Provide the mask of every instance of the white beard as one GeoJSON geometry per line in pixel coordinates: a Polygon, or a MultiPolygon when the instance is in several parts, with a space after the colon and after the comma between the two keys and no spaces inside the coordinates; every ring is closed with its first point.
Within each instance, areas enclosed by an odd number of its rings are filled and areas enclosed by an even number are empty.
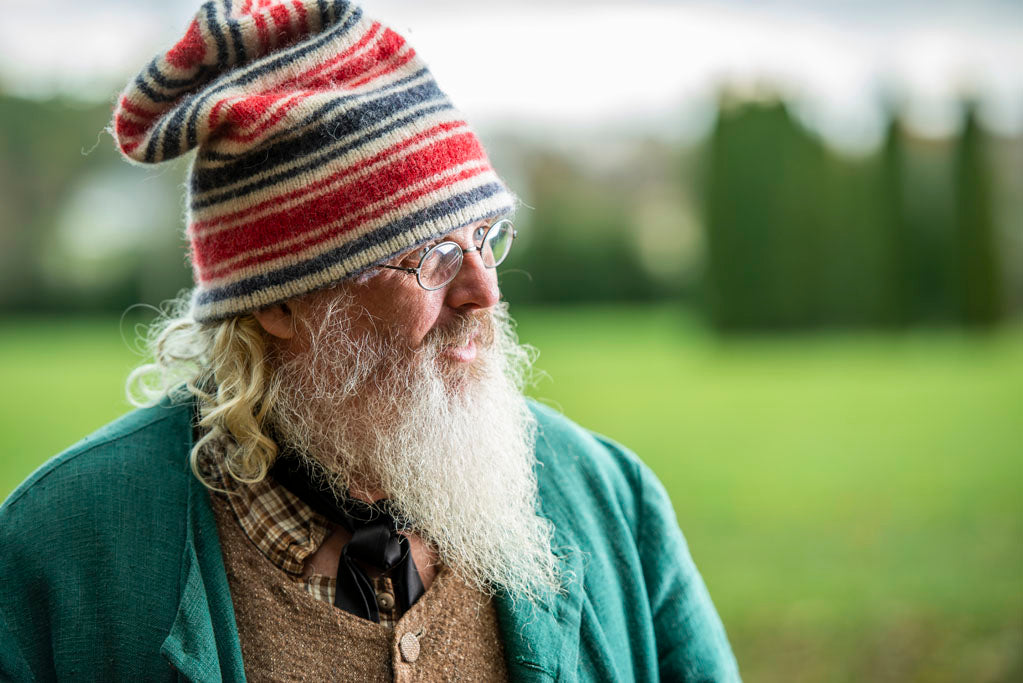
{"type": "Polygon", "coordinates": [[[519,346],[504,304],[490,313],[462,318],[454,328],[430,334],[419,349],[408,350],[377,331],[356,340],[351,334],[351,305],[343,299],[323,310],[311,332],[309,350],[278,364],[280,390],[270,413],[277,433],[298,452],[316,461],[331,473],[330,485],[339,498],[352,488],[383,491],[398,514],[412,524],[412,530],[434,546],[440,558],[467,583],[489,594],[501,588],[516,598],[536,601],[558,586],[557,561],[551,550],[552,525],[537,513],[537,482],[534,474],[536,423],[521,390],[532,361],[528,347],[519,346]],[[465,368],[438,355],[445,347],[463,345],[475,331],[478,357],[465,368]]]}

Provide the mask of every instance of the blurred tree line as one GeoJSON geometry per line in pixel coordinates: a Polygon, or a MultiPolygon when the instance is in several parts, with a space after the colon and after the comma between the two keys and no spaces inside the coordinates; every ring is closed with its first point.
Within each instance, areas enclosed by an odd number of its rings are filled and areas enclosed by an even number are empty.
{"type": "Polygon", "coordinates": [[[797,328],[832,325],[902,326],[932,322],[956,322],[969,326],[991,326],[1007,315],[998,237],[993,212],[993,170],[988,141],[978,125],[976,105],[965,105],[963,130],[956,140],[934,142],[912,138],[894,113],[879,152],[858,160],[838,156],[796,123],[783,103],[725,106],[709,143],[706,197],[707,245],[707,304],[716,326],[727,329],[797,328]]]}
{"type": "MultiPolygon", "coordinates": [[[[827,326],[903,327],[920,324],[958,324],[982,328],[995,324],[1023,305],[1023,233],[1020,229],[1023,189],[1023,141],[991,139],[979,124],[975,105],[964,104],[962,131],[953,139],[928,139],[912,134],[893,110],[882,146],[869,154],[839,155],[799,122],[782,101],[734,101],[723,97],[709,138],[690,148],[635,136],[581,135],[570,141],[512,132],[487,140],[497,164],[522,197],[519,244],[500,277],[507,299],[524,303],[622,301],[677,299],[702,310],[720,330],[800,329],[827,326]]],[[[185,163],[155,169],[129,166],[119,158],[107,133],[110,105],[0,97],[0,309],[10,312],[120,311],[137,302],[156,304],[190,284],[182,227],[185,163]]]]}

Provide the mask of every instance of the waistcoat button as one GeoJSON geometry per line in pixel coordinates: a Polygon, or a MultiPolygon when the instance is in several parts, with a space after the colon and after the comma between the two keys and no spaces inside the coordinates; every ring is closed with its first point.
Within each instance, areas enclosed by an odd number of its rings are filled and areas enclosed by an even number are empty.
{"type": "Polygon", "coordinates": [[[418,638],[413,633],[405,633],[399,641],[399,650],[403,658],[406,662],[413,663],[418,659],[420,652],[420,646],[418,638]]]}

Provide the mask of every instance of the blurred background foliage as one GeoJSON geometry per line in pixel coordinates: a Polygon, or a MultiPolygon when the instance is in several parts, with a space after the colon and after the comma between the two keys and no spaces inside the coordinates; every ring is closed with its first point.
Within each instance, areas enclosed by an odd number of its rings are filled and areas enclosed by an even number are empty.
{"type": "MultiPolygon", "coordinates": [[[[1023,125],[989,126],[991,107],[969,87],[945,106],[953,122],[939,131],[919,125],[919,104],[896,87],[856,95],[880,103],[882,133],[872,144],[838,145],[807,114],[807,105],[787,84],[719,78],[704,110],[680,105],[666,118],[505,125],[494,116],[480,129],[496,166],[521,197],[516,249],[498,275],[524,340],[540,349],[541,377],[531,394],[634,449],[663,479],[749,681],[1023,681],[1023,419],[1023,125]]],[[[0,463],[0,498],[8,494],[38,463],[127,409],[122,379],[142,359],[132,339],[140,303],[156,305],[191,284],[182,224],[187,160],[156,168],[133,167],[121,161],[107,132],[112,88],[46,88],[30,93],[3,59],[12,88],[0,89],[0,375],[8,390],[0,399],[0,427],[7,453],[0,463]]],[[[730,27],[740,43],[780,29],[770,12],[730,27]]],[[[538,35],[537,55],[510,53],[529,81],[549,68],[538,35]]],[[[443,63],[447,15],[416,39],[438,36],[434,49],[443,63]]],[[[490,36],[501,28],[482,10],[462,13],[490,36]]],[[[686,16],[697,34],[723,18],[696,11],[686,16]]],[[[691,59],[732,35],[721,29],[688,54],[691,59]]],[[[474,68],[455,50],[444,77],[474,68]]],[[[620,14],[655,35],[660,28],[631,9],[620,14]]],[[[561,3],[564,22],[582,22],[573,3],[561,3]]],[[[478,82],[468,79],[456,101],[470,100],[478,82]]],[[[554,76],[557,91],[587,92],[554,76]]],[[[522,27],[506,16],[511,36],[522,27]]],[[[504,91],[499,82],[482,99],[504,91]]]]}
{"type": "MultiPolygon", "coordinates": [[[[715,124],[707,138],[689,146],[604,132],[553,148],[519,133],[491,134],[489,142],[498,167],[513,178],[525,205],[518,217],[521,238],[502,283],[507,299],[521,304],[680,301],[721,332],[848,328],[903,329],[920,325],[990,328],[1021,312],[1023,299],[1023,140],[990,135],[979,122],[975,102],[961,102],[961,127],[955,136],[936,140],[913,134],[893,108],[881,147],[856,156],[836,152],[792,115],[784,100],[769,95],[742,99],[723,91],[715,124]]],[[[184,162],[155,170],[127,166],[117,156],[105,129],[110,107],[61,99],[35,100],[0,95],[0,260],[0,310],[11,312],[74,311],[115,312],[140,301],[154,304],[189,284],[182,233],[184,162]]]]}

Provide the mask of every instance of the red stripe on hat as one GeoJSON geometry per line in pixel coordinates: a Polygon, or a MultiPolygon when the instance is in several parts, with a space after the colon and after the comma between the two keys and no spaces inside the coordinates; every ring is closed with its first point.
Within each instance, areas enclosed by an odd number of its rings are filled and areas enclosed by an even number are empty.
{"type": "Polygon", "coordinates": [[[159,112],[151,112],[141,108],[129,101],[126,97],[122,96],[119,105],[120,103],[121,108],[129,113],[136,118],[145,121],[151,121],[162,114],[159,112]]]}
{"type": "Polygon", "coordinates": [[[276,28],[277,42],[278,45],[283,45],[291,40],[290,13],[286,5],[278,4],[271,7],[269,10],[270,15],[274,22],[276,28]]]}
{"type": "Polygon", "coordinates": [[[355,53],[360,50],[371,40],[376,36],[378,31],[381,26],[380,22],[374,22],[368,31],[352,46],[339,55],[282,83],[284,85],[300,84],[307,87],[312,81],[313,77],[334,66],[347,60],[355,53]]]}
{"type": "Polygon", "coordinates": [[[300,0],[293,0],[292,4],[298,17],[298,29],[300,35],[305,35],[309,33],[309,27],[306,9],[300,0]]]}
{"type": "Polygon", "coordinates": [[[380,66],[382,62],[392,59],[401,49],[405,42],[398,34],[387,28],[371,49],[348,62],[329,72],[320,74],[316,79],[304,82],[308,87],[327,88],[337,87],[339,83],[348,89],[354,86],[349,81],[365,76],[380,66]]]}
{"type": "Polygon", "coordinates": [[[188,230],[192,235],[193,257],[198,267],[213,269],[218,263],[249,251],[271,249],[280,241],[300,237],[323,225],[343,221],[344,217],[395,194],[408,185],[427,179],[459,164],[486,159],[485,152],[477,139],[470,131],[435,143],[378,170],[368,178],[360,178],[301,204],[239,226],[202,237],[196,237],[193,229],[188,230]]]}
{"type": "Polygon", "coordinates": [[[226,117],[236,128],[242,129],[256,125],[266,114],[273,105],[292,94],[288,92],[278,92],[274,93],[264,93],[238,98],[232,103],[226,117]]]}
{"type": "Polygon", "coordinates": [[[279,195],[244,209],[226,214],[210,220],[193,222],[190,228],[193,232],[204,231],[210,228],[231,224],[276,205],[295,200],[312,193],[324,187],[334,184],[355,173],[394,156],[401,151],[415,144],[435,137],[446,132],[467,126],[464,121],[456,121],[442,123],[428,129],[419,134],[392,146],[371,157],[351,166],[345,167],[338,172],[283,195],[279,195]]]}
{"type": "Polygon", "coordinates": [[[137,136],[142,134],[149,130],[151,126],[147,123],[140,123],[129,120],[121,115],[115,118],[115,132],[118,138],[131,137],[137,136]]]}
{"type": "Polygon", "coordinates": [[[406,42],[404,38],[389,28],[385,28],[383,35],[374,52],[368,56],[374,58],[378,62],[388,58],[399,52],[401,48],[406,42]]]}
{"type": "Polygon", "coordinates": [[[389,64],[384,65],[374,73],[372,73],[361,79],[347,85],[347,87],[354,89],[372,81],[387,75],[402,67],[414,58],[416,54],[414,50],[410,48],[407,52],[399,56],[396,60],[392,60],[389,64]]]}
{"type": "Polygon", "coordinates": [[[247,15],[251,13],[252,5],[254,0],[245,0],[245,1],[240,11],[242,15],[247,15]]]}
{"type": "Polygon", "coordinates": [[[230,275],[243,269],[316,247],[339,235],[356,230],[360,227],[375,220],[388,213],[443,188],[481,174],[490,169],[484,167],[466,169],[452,176],[441,179],[410,193],[395,197],[395,200],[370,212],[355,216],[348,214],[349,219],[341,222],[336,228],[294,243],[250,256],[223,268],[213,268],[199,274],[200,281],[205,282],[230,275]]]}
{"type": "Polygon", "coordinates": [[[221,123],[218,119],[221,108],[225,105],[237,98],[229,97],[218,100],[212,108],[207,118],[208,125],[211,131],[215,130],[221,123]]]}
{"type": "Polygon", "coordinates": [[[184,37],[166,53],[166,59],[170,64],[179,69],[189,69],[200,63],[205,55],[205,47],[197,19],[193,19],[184,37]]]}
{"type": "Polygon", "coordinates": [[[270,48],[270,34],[265,19],[261,13],[256,13],[253,16],[257,29],[261,51],[265,53],[270,48]]]}
{"type": "Polygon", "coordinates": [[[308,97],[312,93],[304,92],[300,92],[295,94],[290,98],[281,106],[266,120],[256,128],[246,134],[237,133],[227,136],[227,139],[237,142],[250,142],[256,139],[268,129],[279,123],[282,118],[295,106],[308,97]]]}

